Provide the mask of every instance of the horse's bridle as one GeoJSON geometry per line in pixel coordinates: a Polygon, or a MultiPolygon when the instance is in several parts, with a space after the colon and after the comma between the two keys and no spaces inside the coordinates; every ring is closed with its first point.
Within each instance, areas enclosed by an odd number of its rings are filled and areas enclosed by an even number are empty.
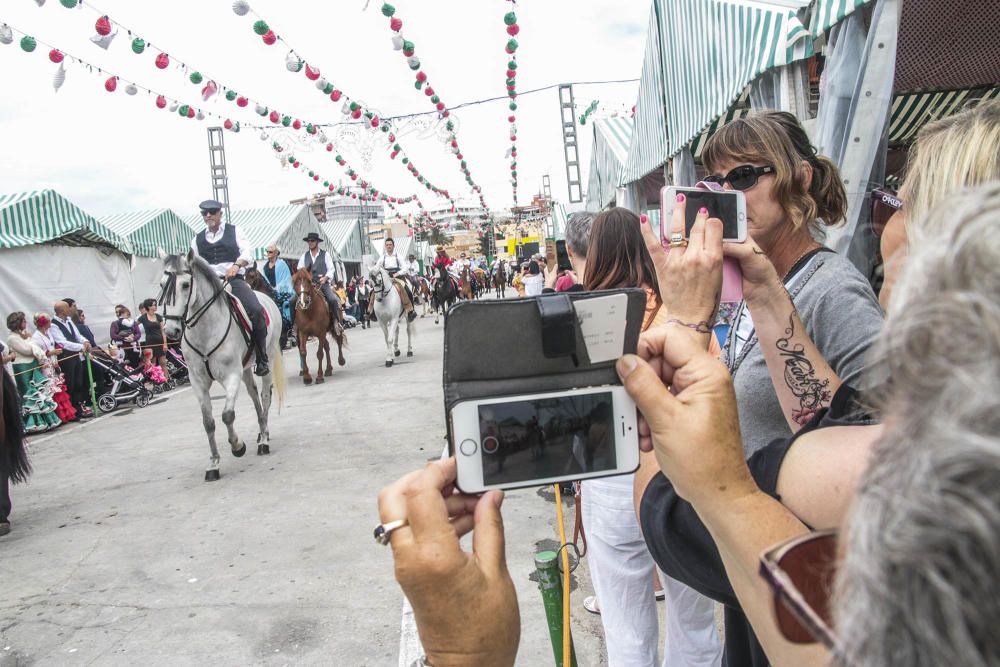
{"type": "Polygon", "coordinates": [[[187,329],[196,326],[208,310],[222,295],[229,281],[225,278],[219,288],[207,302],[199,307],[189,316],[189,312],[194,291],[193,272],[189,270],[185,271],[173,271],[165,270],[164,273],[167,277],[167,282],[163,287],[157,302],[163,306],[163,317],[165,321],[177,320],[181,327],[181,336],[191,349],[201,357],[205,364],[207,370],[209,357],[218,350],[227,338],[235,316],[231,311],[227,323],[227,328],[219,342],[209,352],[204,353],[195,346],[186,336],[187,329]],[[172,304],[176,297],[176,282],[178,274],[186,274],[192,278],[183,310],[180,315],[172,315],[168,313],[168,299],[172,304]]]}
{"type": "Polygon", "coordinates": [[[372,277],[373,287],[378,287],[378,291],[376,297],[376,302],[381,302],[384,297],[388,294],[391,288],[386,286],[382,276],[383,276],[383,270],[378,270],[372,277]]]}
{"type": "Polygon", "coordinates": [[[305,291],[304,286],[296,290],[298,295],[296,302],[296,310],[307,310],[311,307],[312,299],[312,295],[316,290],[316,283],[311,283],[311,288],[308,294],[305,291]]]}

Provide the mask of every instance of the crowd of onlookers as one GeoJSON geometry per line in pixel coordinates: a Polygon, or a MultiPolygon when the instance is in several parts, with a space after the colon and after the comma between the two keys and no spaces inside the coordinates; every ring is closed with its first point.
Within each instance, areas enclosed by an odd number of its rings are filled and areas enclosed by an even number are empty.
{"type": "MultiPolygon", "coordinates": [[[[1000,182],[1000,102],[993,101],[925,126],[910,149],[898,206],[876,227],[885,277],[879,295],[852,263],[823,245],[828,230],[845,220],[849,199],[835,164],[817,153],[794,115],[762,111],[724,125],[708,139],[701,156],[710,180],[745,194],[750,237],[746,243],[722,243],[722,223],[700,210],[690,234],[684,235],[684,198],[679,194],[665,249],[647,221],[624,208],[570,217],[565,243],[582,290],[641,286],[648,296],[638,351],[618,360],[617,371],[640,413],[641,468],[633,475],[582,482],[581,501],[594,592],[586,607],[602,616],[609,665],[660,665],[654,573],[658,572],[667,602],[662,665],[1000,665],[1000,642],[993,626],[1000,609],[1000,182]],[[743,296],[720,337],[715,334],[724,256],[739,262],[743,296]],[[724,636],[716,633],[716,607],[723,605],[724,636]]],[[[378,510],[394,553],[397,578],[412,605],[428,665],[511,665],[517,653],[521,628],[515,589],[506,565],[500,491],[464,498],[455,487],[455,461],[449,458],[406,476],[381,491],[378,510]],[[470,555],[454,537],[475,530],[470,555]]],[[[856,233],[867,234],[867,213],[856,233]]]]}

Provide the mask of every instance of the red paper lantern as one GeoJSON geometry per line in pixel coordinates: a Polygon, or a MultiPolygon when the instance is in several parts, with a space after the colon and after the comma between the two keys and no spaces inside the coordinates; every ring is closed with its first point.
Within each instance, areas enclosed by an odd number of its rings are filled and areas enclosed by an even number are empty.
{"type": "Polygon", "coordinates": [[[333,147],[332,143],[328,143],[326,147],[326,149],[328,152],[332,152],[333,151],[333,147]]]}
{"type": "Polygon", "coordinates": [[[519,27],[516,23],[511,25],[506,28],[507,33],[511,36],[516,36],[519,32],[519,27]]]}
{"type": "Polygon", "coordinates": [[[273,123],[278,123],[280,119],[280,114],[276,111],[271,111],[269,115],[269,120],[273,123]]]}
{"type": "Polygon", "coordinates": [[[508,122],[512,124],[515,123],[516,119],[516,117],[512,115],[508,117],[508,122]]]}
{"type": "Polygon", "coordinates": [[[353,119],[358,119],[361,117],[362,113],[360,108],[356,110],[351,114],[351,115],[353,119]]]}
{"type": "Polygon", "coordinates": [[[450,116],[450,112],[446,110],[442,112],[442,117],[447,118],[450,116]]]}
{"type": "Polygon", "coordinates": [[[508,91],[514,91],[516,90],[516,86],[514,85],[508,85],[507,88],[508,91]]]}
{"type": "Polygon", "coordinates": [[[196,114],[195,110],[191,107],[188,107],[187,114],[187,116],[190,120],[190,118],[194,118],[196,114]]]}
{"type": "Polygon", "coordinates": [[[401,29],[403,24],[401,20],[395,16],[390,19],[390,28],[395,32],[399,32],[401,29]]]}
{"type": "Polygon", "coordinates": [[[416,80],[422,82],[426,81],[427,80],[427,76],[423,71],[419,71],[416,75],[416,80]]]}
{"type": "Polygon", "coordinates": [[[335,188],[334,185],[330,185],[328,188],[330,192],[334,191],[335,188]]]}
{"type": "Polygon", "coordinates": [[[249,104],[247,98],[241,96],[237,98],[236,102],[237,106],[241,107],[245,107],[249,104]]]}
{"type": "Polygon", "coordinates": [[[64,54],[56,49],[52,49],[49,53],[49,58],[51,62],[56,63],[61,63],[64,59],[64,54]]]}
{"type": "Polygon", "coordinates": [[[95,25],[95,29],[98,34],[102,36],[105,36],[111,33],[112,27],[108,16],[101,16],[97,21],[95,25]]]}
{"type": "Polygon", "coordinates": [[[224,123],[224,128],[227,130],[232,130],[233,126],[234,126],[233,122],[229,119],[226,119],[224,123]]]}
{"type": "Polygon", "coordinates": [[[293,121],[292,125],[293,129],[297,130],[301,129],[302,125],[301,121],[297,119],[293,121]]]}
{"type": "Polygon", "coordinates": [[[438,102],[436,105],[437,110],[441,111],[444,110],[445,106],[446,105],[442,102],[438,102]]]}
{"type": "Polygon", "coordinates": [[[305,68],[305,74],[308,79],[316,81],[320,76],[320,70],[312,67],[306,63],[305,68]]]}
{"type": "Polygon", "coordinates": [[[313,180],[315,181],[319,181],[320,178],[319,175],[314,175],[313,180]]]}
{"type": "Polygon", "coordinates": [[[106,80],[104,86],[107,92],[115,92],[117,85],[117,77],[113,76],[106,80]]]}
{"type": "Polygon", "coordinates": [[[458,146],[458,145],[457,141],[453,141],[455,140],[451,141],[451,145],[453,148],[457,148],[458,146]]]}
{"type": "Polygon", "coordinates": [[[272,45],[277,42],[277,37],[273,31],[269,30],[262,36],[263,42],[267,45],[272,45]]]}
{"type": "Polygon", "coordinates": [[[351,196],[353,199],[357,199],[357,195],[356,193],[352,193],[351,196]]]}
{"type": "Polygon", "coordinates": [[[162,109],[167,106],[167,102],[164,96],[158,95],[155,102],[157,108],[162,109]]]}
{"type": "Polygon", "coordinates": [[[508,69],[506,73],[507,78],[515,78],[516,76],[516,70],[508,69]]]}
{"type": "Polygon", "coordinates": [[[458,153],[457,155],[456,153],[456,158],[460,160],[464,158],[463,157],[462,153],[458,153]]]}
{"type": "Polygon", "coordinates": [[[395,143],[395,137],[394,133],[389,133],[388,138],[389,143],[395,143]]]}
{"type": "Polygon", "coordinates": [[[330,97],[332,101],[336,102],[340,100],[342,96],[342,92],[340,90],[336,89],[331,93],[330,97]]]}
{"type": "Polygon", "coordinates": [[[378,127],[380,123],[379,118],[376,116],[371,119],[370,123],[372,128],[376,128],[378,127]]]}
{"type": "Polygon", "coordinates": [[[397,151],[394,151],[390,153],[390,159],[394,159],[393,160],[397,157],[398,153],[397,151]]]}
{"type": "Polygon", "coordinates": [[[293,163],[293,167],[295,168],[299,168],[300,164],[300,162],[296,161],[293,163]]]}
{"type": "Polygon", "coordinates": [[[352,174],[351,177],[352,181],[356,181],[358,177],[357,174],[352,174]]]}
{"type": "Polygon", "coordinates": [[[166,69],[169,65],[169,56],[165,53],[160,53],[155,60],[155,64],[157,68],[162,69],[166,69]]]}

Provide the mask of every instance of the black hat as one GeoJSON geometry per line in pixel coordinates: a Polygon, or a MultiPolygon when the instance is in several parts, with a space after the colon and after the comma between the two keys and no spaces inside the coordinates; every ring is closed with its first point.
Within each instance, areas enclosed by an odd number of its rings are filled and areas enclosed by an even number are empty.
{"type": "Polygon", "coordinates": [[[225,209],[225,205],[218,201],[214,200],[204,200],[199,205],[199,209],[202,211],[210,211],[225,209]]]}
{"type": "Polygon", "coordinates": [[[318,233],[314,232],[309,232],[307,236],[302,240],[308,242],[312,241],[323,242],[323,240],[318,233]]]}

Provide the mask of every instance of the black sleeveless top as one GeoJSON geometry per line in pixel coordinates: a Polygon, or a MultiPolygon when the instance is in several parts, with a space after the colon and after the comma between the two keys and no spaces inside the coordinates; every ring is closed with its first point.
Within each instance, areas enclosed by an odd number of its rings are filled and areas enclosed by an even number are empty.
{"type": "Polygon", "coordinates": [[[207,229],[201,231],[196,237],[196,243],[199,255],[211,265],[236,262],[240,255],[240,251],[236,236],[236,227],[227,223],[224,227],[223,236],[219,241],[210,244],[207,240],[207,229]]]}

